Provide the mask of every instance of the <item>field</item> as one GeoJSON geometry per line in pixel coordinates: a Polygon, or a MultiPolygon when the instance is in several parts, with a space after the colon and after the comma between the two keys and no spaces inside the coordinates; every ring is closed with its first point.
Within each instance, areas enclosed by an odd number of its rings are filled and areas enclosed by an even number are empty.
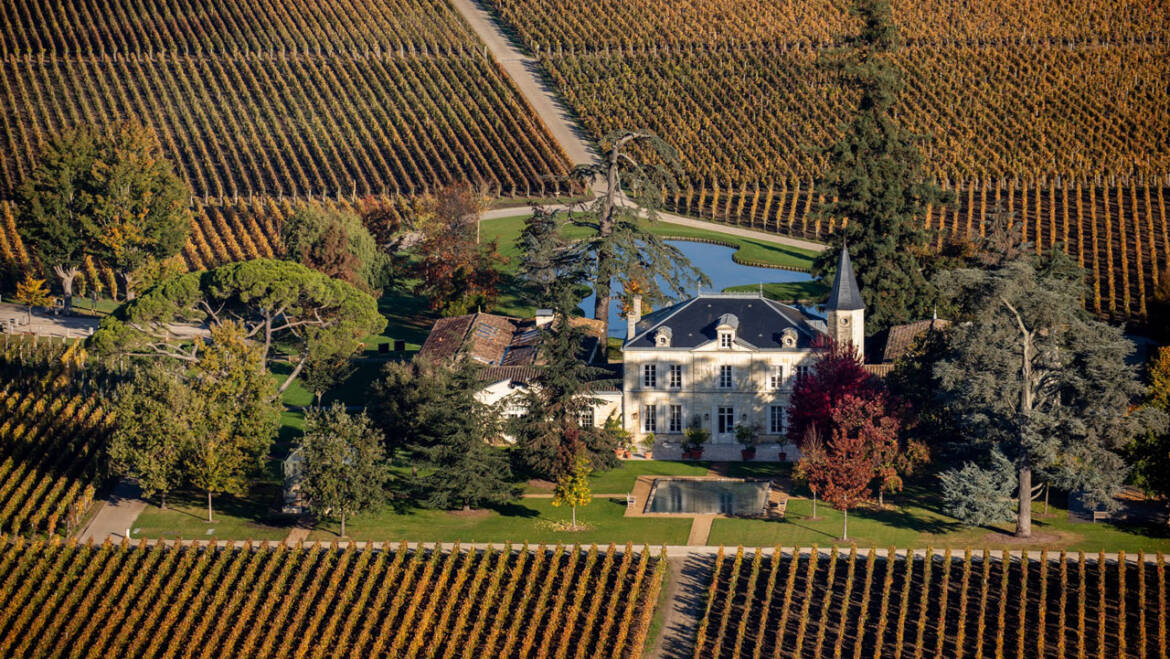
{"type": "Polygon", "coordinates": [[[175,1],[116,6],[90,0],[65,2],[6,0],[0,3],[4,26],[0,34],[0,196],[9,197],[28,171],[41,144],[48,135],[73,124],[135,117],[157,129],[166,152],[202,202],[259,196],[333,199],[420,193],[463,179],[503,197],[545,196],[567,191],[567,185],[549,179],[568,172],[567,158],[461,18],[443,0],[300,0],[231,1],[197,6],[175,1]]]}
{"type": "Polygon", "coordinates": [[[1045,554],[1038,560],[1014,555],[1005,561],[998,552],[916,554],[909,561],[904,551],[892,559],[841,552],[764,553],[739,549],[733,554],[718,553],[695,649],[695,657],[770,656],[776,657],[987,656],[1150,656],[1167,646],[1167,588],[1164,556],[1148,562],[1141,556],[1107,560],[1105,556],[1045,554]]]}
{"type": "Polygon", "coordinates": [[[0,348],[0,531],[7,533],[44,534],[69,533],[78,525],[93,500],[99,473],[99,458],[104,447],[104,434],[110,420],[94,393],[95,384],[82,372],[86,358],[78,343],[65,346],[59,343],[20,341],[6,336],[0,348]]]}
{"type": "MultiPolygon", "coordinates": [[[[1087,305],[1096,312],[1122,317],[1145,317],[1147,299],[1170,260],[1167,214],[1170,196],[1170,56],[1170,3],[1127,0],[988,2],[956,11],[952,2],[892,3],[906,44],[894,60],[904,73],[905,88],[899,117],[913,132],[931,137],[922,147],[931,175],[958,197],[950,208],[933,208],[924,223],[944,236],[976,238],[986,230],[989,215],[1006,211],[1022,236],[1043,248],[1060,243],[1090,271],[1094,292],[1087,305]]],[[[491,0],[499,16],[540,60],[548,76],[594,138],[631,125],[653,129],[678,148],[683,171],[679,193],[667,201],[679,213],[823,240],[838,226],[808,217],[822,197],[813,184],[826,166],[820,149],[834,142],[857,99],[822,62],[857,26],[836,2],[731,3],[648,0],[608,3],[605,12],[586,0],[491,0]]]]}
{"type": "Polygon", "coordinates": [[[0,654],[7,656],[65,656],[83,651],[89,656],[152,656],[183,649],[206,656],[423,656],[435,657],[530,656],[538,647],[552,656],[639,656],[653,614],[665,566],[647,550],[573,547],[437,551],[424,545],[387,550],[272,545],[219,548],[203,545],[84,545],[16,539],[4,540],[0,564],[0,590],[4,593],[0,625],[0,654]]]}

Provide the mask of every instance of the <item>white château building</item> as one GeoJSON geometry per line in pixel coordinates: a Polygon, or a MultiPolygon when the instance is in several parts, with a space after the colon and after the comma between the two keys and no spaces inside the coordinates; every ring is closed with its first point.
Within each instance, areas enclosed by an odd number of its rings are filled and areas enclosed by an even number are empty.
{"type": "Polygon", "coordinates": [[[782,449],[789,398],[797,375],[811,366],[816,358],[814,349],[826,336],[864,351],[864,307],[847,250],[842,250],[824,320],[755,294],[703,294],[641,317],[639,299],[627,319],[627,337],[623,346],[624,374],[622,407],[625,427],[637,442],[652,432],[657,440],[656,457],[669,457],[681,444],[686,426],[696,423],[711,432],[711,449],[735,449],[735,427],[740,424],[756,424],[763,447],[771,444],[774,452],[761,451],[760,458],[776,459],[776,452],[786,452],[786,459],[795,459],[795,448],[782,449]]]}

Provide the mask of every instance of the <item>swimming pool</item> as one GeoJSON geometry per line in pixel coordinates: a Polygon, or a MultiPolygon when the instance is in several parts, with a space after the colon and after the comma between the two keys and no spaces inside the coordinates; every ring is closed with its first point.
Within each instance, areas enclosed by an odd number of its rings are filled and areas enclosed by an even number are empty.
{"type": "Polygon", "coordinates": [[[771,482],[735,479],[659,478],[654,480],[643,514],[675,514],[680,513],[742,515],[757,515],[765,512],[771,482]]]}

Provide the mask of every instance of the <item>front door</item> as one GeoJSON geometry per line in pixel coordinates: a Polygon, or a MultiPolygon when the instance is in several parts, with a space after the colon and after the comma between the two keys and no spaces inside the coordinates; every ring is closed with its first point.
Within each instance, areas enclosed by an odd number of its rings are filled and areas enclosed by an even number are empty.
{"type": "Polygon", "coordinates": [[[735,416],[733,407],[717,407],[716,431],[719,443],[727,443],[733,440],[734,436],[735,416]]]}

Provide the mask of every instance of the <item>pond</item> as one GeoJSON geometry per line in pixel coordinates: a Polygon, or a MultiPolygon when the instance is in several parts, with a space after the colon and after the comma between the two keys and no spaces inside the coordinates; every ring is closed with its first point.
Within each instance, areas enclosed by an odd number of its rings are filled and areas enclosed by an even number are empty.
{"type": "MultiPolygon", "coordinates": [[[[670,240],[665,242],[676,247],[711,280],[711,285],[705,290],[718,292],[732,286],[777,282],[796,282],[812,280],[810,273],[743,265],[733,261],[732,256],[737,249],[718,245],[688,241],[670,240]]],[[[617,297],[621,293],[620,283],[614,290],[609,317],[610,336],[624,337],[626,324],[624,317],[620,315],[617,297]]],[[[592,294],[581,303],[581,309],[591,318],[594,304],[594,298],[592,294]]]]}
{"type": "Polygon", "coordinates": [[[736,479],[659,478],[654,481],[643,513],[680,513],[742,515],[754,515],[763,513],[767,503],[770,486],[769,481],[751,481],[736,479]]]}

